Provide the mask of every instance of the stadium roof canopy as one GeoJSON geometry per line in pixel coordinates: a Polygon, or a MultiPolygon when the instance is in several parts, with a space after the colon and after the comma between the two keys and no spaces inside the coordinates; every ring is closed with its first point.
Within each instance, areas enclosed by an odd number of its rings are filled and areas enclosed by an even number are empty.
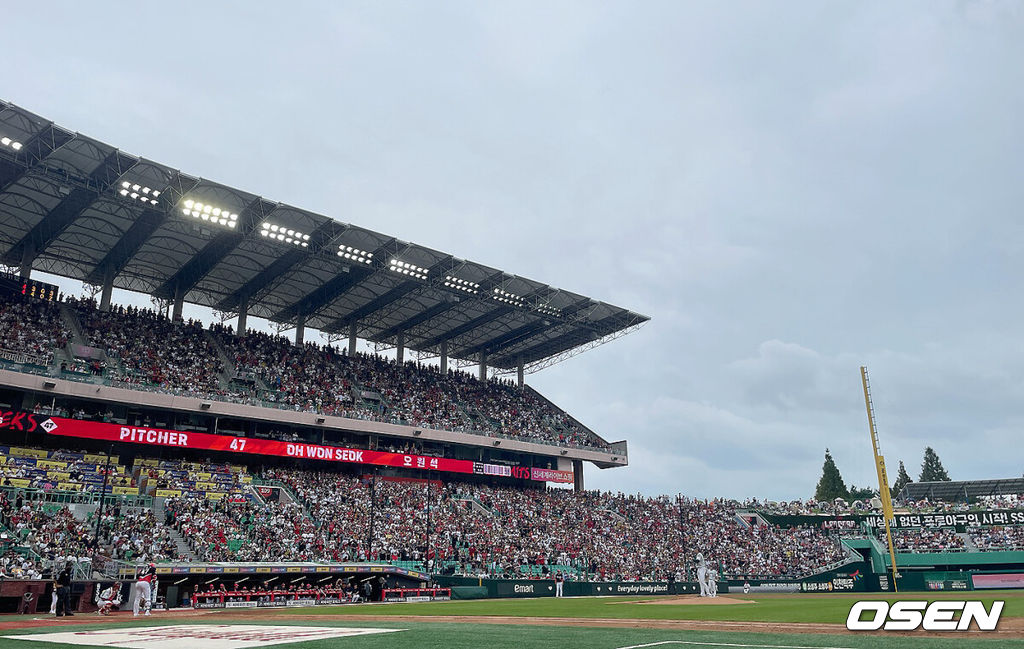
{"type": "Polygon", "coordinates": [[[520,361],[531,371],[635,330],[648,320],[646,316],[561,289],[197,177],[133,155],[64,128],[9,103],[0,102],[0,263],[9,267],[26,266],[99,286],[112,279],[112,286],[234,313],[246,302],[248,314],[285,324],[303,323],[328,334],[348,335],[353,322],[358,336],[383,346],[395,345],[402,333],[405,347],[426,357],[439,355],[443,342],[450,358],[476,361],[483,352],[490,367],[511,371],[520,361]]]}
{"type": "Polygon", "coordinates": [[[1024,478],[1011,478],[1007,479],[976,480],[972,481],[950,481],[910,482],[905,486],[900,495],[901,499],[918,500],[927,499],[932,501],[965,502],[980,497],[987,496],[1024,495],[1024,478]]]}

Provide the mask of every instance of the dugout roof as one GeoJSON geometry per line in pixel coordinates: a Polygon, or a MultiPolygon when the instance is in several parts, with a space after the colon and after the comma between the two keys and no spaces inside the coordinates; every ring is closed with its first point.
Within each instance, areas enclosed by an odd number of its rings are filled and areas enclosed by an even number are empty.
{"type": "Polygon", "coordinates": [[[965,502],[983,496],[1002,496],[1014,494],[1024,495],[1024,478],[1011,478],[1007,479],[999,479],[964,481],[909,482],[900,493],[900,499],[919,500],[926,499],[934,501],[965,502]]]}
{"type": "Polygon", "coordinates": [[[171,300],[179,293],[186,302],[234,313],[246,301],[249,314],[287,325],[299,322],[330,334],[347,335],[353,322],[358,336],[383,346],[395,345],[401,332],[406,347],[425,356],[438,355],[444,342],[450,358],[476,361],[485,352],[490,367],[511,370],[521,360],[531,371],[630,332],[649,319],[638,313],[390,236],[194,176],[130,154],[62,127],[9,103],[0,101],[0,263],[13,268],[28,262],[32,268],[98,285],[112,278],[113,286],[171,300]]]}

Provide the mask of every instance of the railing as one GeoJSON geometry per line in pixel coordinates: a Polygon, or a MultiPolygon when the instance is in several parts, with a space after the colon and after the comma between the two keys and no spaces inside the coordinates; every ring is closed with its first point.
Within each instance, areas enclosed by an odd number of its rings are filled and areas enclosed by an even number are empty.
{"type": "MultiPolygon", "coordinates": [[[[37,488],[6,486],[0,486],[0,491],[8,492],[10,499],[20,493],[25,501],[57,504],[61,505],[80,504],[98,504],[100,500],[100,493],[91,491],[81,491],[45,490],[37,488]]],[[[120,494],[106,493],[103,498],[104,506],[117,504],[122,506],[147,508],[152,506],[152,496],[140,494],[120,494]]]]}
{"type": "MultiPolygon", "coordinates": [[[[150,385],[145,383],[128,381],[113,376],[85,375],[77,377],[46,366],[7,360],[0,353],[0,368],[30,374],[41,375],[135,391],[162,394],[296,412],[302,412],[360,420],[409,426],[427,430],[435,430],[431,426],[394,417],[382,416],[363,410],[351,411],[339,414],[272,401],[256,396],[212,393],[200,391],[150,385]]],[[[569,443],[562,443],[545,439],[503,434],[491,430],[469,427],[450,427],[436,430],[476,435],[487,438],[530,443],[563,449],[568,448],[606,454],[612,456],[627,458],[625,442],[612,443],[607,448],[569,443]]]]}

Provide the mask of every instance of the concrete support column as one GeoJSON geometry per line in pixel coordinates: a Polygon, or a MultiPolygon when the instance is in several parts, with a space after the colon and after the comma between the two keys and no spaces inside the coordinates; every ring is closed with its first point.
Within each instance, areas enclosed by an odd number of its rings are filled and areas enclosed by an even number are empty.
{"type": "Polygon", "coordinates": [[[304,314],[300,314],[297,319],[296,323],[295,344],[297,346],[302,346],[304,342],[304,334],[306,317],[304,314]]]}
{"type": "Polygon", "coordinates": [[[103,282],[99,307],[100,311],[106,312],[110,311],[112,296],[113,282],[115,274],[113,268],[107,268],[104,272],[103,282]]]}
{"type": "Polygon", "coordinates": [[[247,311],[249,306],[247,297],[243,297],[240,301],[239,306],[239,313],[236,331],[236,335],[240,337],[245,337],[247,330],[247,311]]]}
{"type": "Polygon", "coordinates": [[[574,491],[578,493],[584,491],[584,479],[583,464],[582,460],[573,460],[574,484],[574,491]]]}
{"type": "Polygon", "coordinates": [[[481,381],[487,381],[487,357],[485,352],[480,352],[479,359],[479,372],[478,379],[481,381]]]}
{"type": "Polygon", "coordinates": [[[182,313],[183,309],[184,289],[181,286],[176,286],[173,301],[172,321],[182,321],[183,317],[182,313]]]}
{"type": "Polygon", "coordinates": [[[446,376],[448,369],[448,346],[447,341],[442,341],[440,347],[440,368],[442,376],[446,376]]]}
{"type": "Polygon", "coordinates": [[[355,321],[349,324],[349,331],[348,354],[351,357],[355,356],[356,350],[356,334],[357,330],[355,321]]]}
{"type": "Polygon", "coordinates": [[[400,332],[397,336],[397,341],[396,354],[397,362],[400,364],[404,362],[405,340],[405,336],[404,332],[400,332]]]}
{"type": "Polygon", "coordinates": [[[524,384],[524,363],[522,358],[520,357],[517,368],[517,373],[518,387],[523,390],[524,384]]]}
{"type": "Polygon", "coordinates": [[[24,280],[31,279],[32,264],[36,256],[35,244],[28,242],[23,249],[20,265],[20,278],[24,280]]]}

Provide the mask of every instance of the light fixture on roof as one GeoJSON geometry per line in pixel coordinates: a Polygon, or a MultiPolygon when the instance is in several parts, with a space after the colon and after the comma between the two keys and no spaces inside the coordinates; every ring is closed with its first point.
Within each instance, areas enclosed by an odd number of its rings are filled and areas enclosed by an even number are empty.
{"type": "Polygon", "coordinates": [[[373,253],[344,244],[339,244],[337,253],[337,256],[356,262],[368,265],[372,264],[373,253]]]}
{"type": "Polygon", "coordinates": [[[416,278],[422,280],[426,280],[429,269],[396,259],[391,259],[389,263],[389,268],[394,272],[416,278]]]}
{"type": "Polygon", "coordinates": [[[20,150],[23,146],[21,142],[13,140],[6,136],[2,136],[4,137],[0,137],[0,144],[8,147],[16,151],[20,150]]]}
{"type": "Polygon", "coordinates": [[[156,206],[158,203],[157,199],[161,192],[144,185],[127,181],[123,181],[118,188],[116,188],[117,193],[123,197],[133,199],[151,206],[156,206]]]}
{"type": "Polygon", "coordinates": [[[553,316],[561,316],[561,309],[553,307],[549,304],[539,304],[535,306],[536,311],[544,315],[553,316]]]}
{"type": "Polygon", "coordinates": [[[237,225],[238,215],[225,209],[189,199],[182,202],[182,213],[193,218],[234,229],[237,225]]]}
{"type": "Polygon", "coordinates": [[[303,247],[307,247],[311,235],[296,230],[264,221],[261,226],[261,236],[274,240],[303,247]]]}
{"type": "Polygon", "coordinates": [[[491,297],[497,301],[516,306],[523,306],[523,299],[519,296],[496,287],[493,290],[491,297]]]}
{"type": "Polygon", "coordinates": [[[447,274],[444,286],[464,291],[471,294],[475,294],[479,292],[480,286],[478,283],[473,282],[455,277],[447,274]]]}

